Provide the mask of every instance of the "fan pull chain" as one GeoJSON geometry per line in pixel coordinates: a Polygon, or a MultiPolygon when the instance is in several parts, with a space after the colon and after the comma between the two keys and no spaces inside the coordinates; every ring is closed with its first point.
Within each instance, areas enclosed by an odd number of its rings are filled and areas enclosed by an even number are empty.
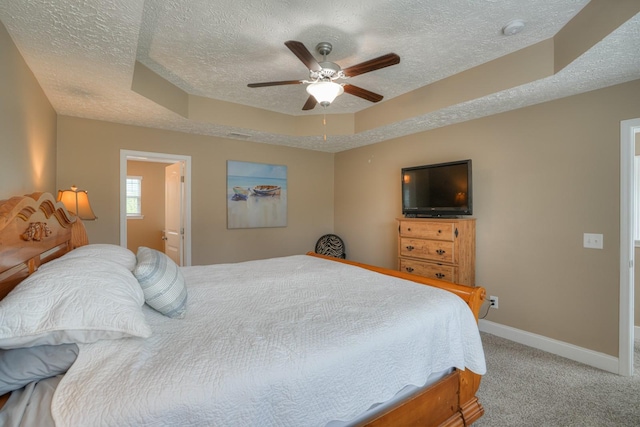
{"type": "Polygon", "coordinates": [[[324,134],[324,138],[323,138],[326,143],[327,138],[326,129],[326,112],[323,112],[323,120],[324,134]]]}

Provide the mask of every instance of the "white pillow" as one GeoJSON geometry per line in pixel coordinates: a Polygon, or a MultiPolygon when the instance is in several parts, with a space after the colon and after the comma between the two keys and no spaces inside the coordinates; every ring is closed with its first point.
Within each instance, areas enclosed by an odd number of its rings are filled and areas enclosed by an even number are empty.
{"type": "Polygon", "coordinates": [[[145,247],[139,247],[137,253],[138,262],[133,272],[143,291],[147,304],[164,315],[171,318],[183,318],[186,310],[187,291],[182,273],[177,265],[165,254],[156,250],[145,247]]]}
{"type": "Polygon", "coordinates": [[[56,264],[59,260],[83,258],[98,258],[98,259],[110,261],[123,266],[132,272],[136,264],[136,255],[127,248],[111,244],[90,244],[88,245],[81,246],[69,252],[58,259],[46,264],[41,267],[44,268],[48,268],[56,264]]]}
{"type": "Polygon", "coordinates": [[[0,348],[8,349],[41,345],[52,345],[70,343],[89,343],[104,339],[117,339],[125,337],[150,337],[151,331],[141,307],[144,303],[144,296],[133,274],[124,267],[96,258],[63,259],[36,272],[24,280],[0,302],[0,348]]]}

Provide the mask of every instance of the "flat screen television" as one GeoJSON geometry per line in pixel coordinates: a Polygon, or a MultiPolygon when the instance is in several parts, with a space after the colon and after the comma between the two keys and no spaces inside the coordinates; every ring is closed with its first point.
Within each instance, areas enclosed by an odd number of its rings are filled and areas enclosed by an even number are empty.
{"type": "Polygon", "coordinates": [[[402,212],[405,217],[452,217],[464,215],[472,215],[472,159],[458,161],[404,168],[402,170],[402,212]]]}

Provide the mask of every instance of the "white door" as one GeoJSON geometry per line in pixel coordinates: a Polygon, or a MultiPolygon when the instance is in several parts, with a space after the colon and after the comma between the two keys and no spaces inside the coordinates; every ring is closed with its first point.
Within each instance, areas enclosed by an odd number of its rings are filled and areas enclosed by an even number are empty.
{"type": "Polygon", "coordinates": [[[183,162],[178,162],[165,167],[165,224],[163,240],[164,240],[164,252],[178,265],[183,266],[183,248],[184,244],[182,203],[183,197],[183,162]]]}

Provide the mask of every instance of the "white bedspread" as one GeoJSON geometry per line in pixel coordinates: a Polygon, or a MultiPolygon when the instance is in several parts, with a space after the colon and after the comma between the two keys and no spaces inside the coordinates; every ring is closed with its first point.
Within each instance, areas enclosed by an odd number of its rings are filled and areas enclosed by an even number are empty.
{"type": "Polygon", "coordinates": [[[461,299],[448,292],[329,261],[302,255],[261,261],[183,268],[188,290],[188,309],[185,319],[169,319],[149,309],[145,312],[154,334],[148,339],[131,338],[80,345],[79,357],[60,384],[54,397],[51,411],[58,426],[204,426],[323,426],[335,419],[350,420],[375,403],[387,400],[406,384],[423,385],[429,374],[452,366],[485,374],[485,362],[479,333],[472,313],[461,299]]]}

